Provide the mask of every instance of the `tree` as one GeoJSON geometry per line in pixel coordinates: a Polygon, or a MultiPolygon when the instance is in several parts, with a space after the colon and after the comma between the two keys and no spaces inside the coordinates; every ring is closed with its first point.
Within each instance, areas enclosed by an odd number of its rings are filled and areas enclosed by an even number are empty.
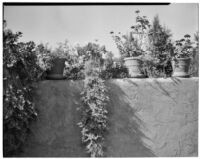
{"type": "Polygon", "coordinates": [[[111,52],[107,52],[104,60],[104,65],[107,69],[107,67],[112,67],[113,63],[113,53],[111,52]]]}
{"type": "Polygon", "coordinates": [[[193,57],[190,72],[191,70],[191,74],[196,77],[198,77],[199,73],[199,33],[198,31],[194,34],[194,38],[195,44],[196,45],[193,51],[193,57]]]}
{"type": "Polygon", "coordinates": [[[156,67],[155,69],[157,70],[158,74],[157,76],[164,76],[162,75],[170,76],[172,72],[172,68],[170,60],[171,56],[172,52],[173,54],[173,49],[170,37],[172,36],[171,31],[164,26],[164,28],[160,23],[159,17],[160,16],[156,15],[153,20],[152,26],[150,30],[149,31],[150,49],[152,53],[153,58],[155,58],[157,62],[156,62],[154,67],[156,67]]]}

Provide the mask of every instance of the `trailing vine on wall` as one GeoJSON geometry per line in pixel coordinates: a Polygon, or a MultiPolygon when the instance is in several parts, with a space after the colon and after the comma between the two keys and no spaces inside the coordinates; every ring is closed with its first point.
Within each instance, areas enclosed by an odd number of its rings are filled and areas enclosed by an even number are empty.
{"type": "Polygon", "coordinates": [[[92,157],[100,157],[105,156],[104,151],[104,144],[105,134],[108,128],[108,117],[107,102],[109,101],[109,97],[107,95],[107,89],[104,82],[99,76],[98,62],[91,59],[85,64],[85,72],[84,89],[82,93],[81,94],[82,105],[80,106],[81,116],[82,114],[81,120],[78,124],[81,129],[82,139],[82,141],[86,147],[87,153],[92,157]]]}

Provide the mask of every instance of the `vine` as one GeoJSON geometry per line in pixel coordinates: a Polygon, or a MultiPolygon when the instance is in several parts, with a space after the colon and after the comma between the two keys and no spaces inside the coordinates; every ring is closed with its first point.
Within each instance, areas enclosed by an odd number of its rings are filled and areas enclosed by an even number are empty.
{"type": "Polygon", "coordinates": [[[86,77],[84,81],[84,89],[81,93],[82,99],[81,97],[82,102],[82,106],[81,104],[79,111],[80,109],[82,116],[81,120],[78,124],[78,125],[81,129],[82,139],[82,141],[86,146],[87,153],[89,153],[91,157],[100,157],[104,156],[104,142],[105,134],[107,130],[108,119],[107,114],[108,116],[107,103],[109,101],[109,97],[105,94],[107,93],[107,89],[104,82],[99,76],[99,67],[98,69],[99,64],[98,64],[97,60],[92,60],[93,58],[90,59],[90,60],[86,62],[85,67],[85,71],[86,77]]]}

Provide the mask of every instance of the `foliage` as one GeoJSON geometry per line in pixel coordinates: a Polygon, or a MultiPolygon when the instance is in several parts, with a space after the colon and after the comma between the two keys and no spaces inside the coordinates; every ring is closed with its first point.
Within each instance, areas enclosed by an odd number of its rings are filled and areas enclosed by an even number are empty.
{"type": "Polygon", "coordinates": [[[172,36],[171,31],[165,27],[162,27],[160,24],[158,15],[154,17],[153,24],[150,30],[149,29],[149,34],[148,34],[150,41],[151,46],[150,49],[152,52],[155,58],[159,59],[161,61],[165,61],[167,56],[170,54],[171,45],[171,41],[170,37],[172,36]]]}
{"type": "Polygon", "coordinates": [[[173,46],[170,39],[171,35],[170,30],[165,27],[161,27],[158,16],[155,16],[153,22],[152,26],[151,26],[147,17],[145,16],[141,16],[139,15],[140,11],[138,10],[134,12],[138,15],[136,15],[136,24],[131,27],[132,30],[129,35],[124,35],[120,36],[118,35],[114,35],[113,36],[114,32],[111,32],[113,38],[123,58],[124,57],[130,57],[139,56],[143,59],[143,64],[141,69],[143,70],[144,74],[150,77],[167,77],[171,76],[172,72],[171,60],[171,56],[173,53],[173,46]]]}
{"type": "Polygon", "coordinates": [[[148,77],[170,77],[172,73],[171,58],[172,53],[173,55],[173,46],[170,39],[171,35],[170,30],[165,27],[162,27],[160,24],[159,17],[155,15],[152,26],[149,30],[148,36],[149,40],[149,43],[148,56],[147,53],[143,59],[144,64],[143,65],[143,69],[148,77]]]}
{"type": "Polygon", "coordinates": [[[75,47],[77,48],[78,57],[79,55],[81,59],[82,57],[83,64],[86,60],[87,61],[91,59],[100,64],[99,65],[103,64],[102,63],[102,55],[106,53],[107,51],[105,47],[106,46],[100,46],[100,45],[96,43],[91,43],[91,42],[86,45],[82,47],[80,46],[75,47]]]}
{"type": "MultiPolygon", "coordinates": [[[[19,37],[23,36],[21,32],[14,33],[10,30],[5,27],[3,31],[3,87],[4,85],[3,92],[3,146],[4,156],[11,156],[19,151],[27,136],[29,131],[29,127],[30,123],[37,115],[31,94],[34,87],[34,82],[36,82],[41,72],[41,70],[37,64],[37,57],[35,53],[35,44],[32,42],[23,43],[18,41],[19,37]]],[[[4,27],[6,22],[4,20],[4,27]]]]}
{"type": "Polygon", "coordinates": [[[112,52],[110,51],[109,53],[108,51],[105,55],[104,61],[103,64],[104,62],[104,67],[112,67],[113,63],[114,63],[113,58],[114,56],[112,52]]]}
{"type": "Polygon", "coordinates": [[[175,58],[186,58],[191,57],[193,49],[191,40],[190,39],[190,35],[186,34],[184,37],[184,38],[181,39],[176,41],[175,45],[175,49],[174,54],[175,58]]]}
{"type": "Polygon", "coordinates": [[[87,70],[89,74],[95,71],[93,68],[97,69],[98,73],[99,71],[99,76],[104,79],[115,78],[124,78],[128,76],[128,72],[126,68],[124,66],[122,62],[117,62],[113,61],[113,56],[112,52],[107,51],[104,46],[100,46],[99,44],[93,43],[88,43],[88,44],[82,47],[78,45],[77,47],[76,45],[78,55],[77,56],[73,56],[73,60],[69,60],[71,61],[71,63],[67,62],[66,63],[64,74],[67,80],[68,79],[73,80],[77,80],[84,79],[85,77],[84,70],[87,70]],[[103,54],[105,54],[105,56],[103,59],[103,54]],[[94,63],[95,66],[91,67],[94,63]]]}
{"type": "Polygon", "coordinates": [[[135,11],[135,12],[137,16],[136,17],[136,25],[131,26],[131,28],[135,30],[136,33],[145,33],[145,32],[150,26],[149,21],[146,16],[141,16],[139,15],[140,11],[138,10],[135,11]]]}
{"type": "Polygon", "coordinates": [[[86,52],[81,52],[85,55],[85,53],[86,53],[90,54],[86,61],[85,62],[85,77],[86,77],[84,81],[85,84],[83,92],[81,94],[82,98],[82,105],[80,106],[81,116],[82,114],[81,120],[78,124],[81,129],[82,139],[82,141],[86,146],[87,153],[89,153],[91,157],[100,157],[104,156],[103,150],[104,144],[104,136],[107,129],[107,116],[108,112],[106,108],[106,105],[109,99],[107,95],[106,96],[107,90],[103,80],[99,77],[100,68],[102,52],[100,52],[101,48],[99,45],[93,44],[82,48],[86,52]]]}
{"type": "Polygon", "coordinates": [[[150,27],[149,22],[146,16],[140,16],[139,13],[141,11],[137,10],[135,13],[137,14],[136,19],[136,25],[133,25],[131,28],[133,31],[126,35],[121,35],[121,33],[118,34],[120,35],[114,35],[114,31],[110,32],[115,43],[120,52],[122,57],[133,57],[143,55],[141,54],[145,51],[144,42],[148,28],[150,27]]]}
{"type": "Polygon", "coordinates": [[[52,68],[54,64],[54,59],[60,58],[64,58],[66,63],[69,64],[69,65],[65,67],[64,74],[67,78],[68,79],[74,79],[74,80],[78,79],[82,79],[82,73],[78,71],[83,67],[79,66],[78,67],[77,58],[78,58],[77,55],[76,48],[71,45],[66,39],[64,43],[58,43],[58,46],[53,50],[49,48],[48,47],[46,43],[46,45],[42,44],[40,44],[36,47],[36,51],[38,62],[38,64],[43,71],[43,73],[44,73],[52,68]],[[69,67],[70,66],[72,67],[69,67]]]}
{"type": "Polygon", "coordinates": [[[138,40],[133,38],[132,33],[129,34],[131,35],[124,35],[120,36],[120,34],[118,35],[112,35],[112,37],[122,57],[133,57],[138,56],[142,54],[142,50],[140,44],[139,46],[138,40]]]}
{"type": "Polygon", "coordinates": [[[194,45],[195,43],[194,48],[192,54],[192,59],[191,63],[190,74],[196,77],[198,77],[199,73],[199,32],[196,32],[194,35],[194,43],[195,41],[194,45]]]}
{"type": "Polygon", "coordinates": [[[87,68],[88,64],[91,65],[91,63],[95,64],[95,66],[94,67],[100,69],[103,63],[103,60],[102,55],[106,53],[107,52],[105,48],[105,46],[100,46],[99,44],[93,43],[88,43],[87,45],[80,47],[82,46],[78,45],[76,47],[77,51],[77,55],[70,55],[69,60],[65,64],[65,69],[64,74],[67,79],[71,79],[75,80],[84,79],[85,77],[85,70],[92,71],[93,67],[90,68],[87,68]]]}
{"type": "Polygon", "coordinates": [[[72,65],[71,65],[66,62],[65,62],[64,77],[65,75],[66,79],[71,80],[80,80],[85,78],[84,69],[84,65],[82,64],[77,63],[72,65]]]}
{"type": "Polygon", "coordinates": [[[50,55],[51,49],[48,48],[47,44],[45,45],[41,43],[42,44],[37,45],[36,50],[37,60],[37,64],[41,69],[42,71],[41,76],[45,73],[46,73],[47,70],[50,70],[53,65],[52,63],[52,59],[50,55]]]}
{"type": "Polygon", "coordinates": [[[88,43],[87,45],[83,46],[78,45],[75,47],[74,47],[76,50],[76,54],[70,54],[70,55],[65,63],[64,76],[67,78],[65,79],[76,80],[84,79],[85,77],[85,71],[84,71],[88,61],[95,61],[99,68],[99,70],[103,63],[103,60],[102,55],[106,53],[107,52],[105,48],[105,46],[100,46],[99,44],[93,43],[88,43]]]}
{"type": "Polygon", "coordinates": [[[124,65],[122,59],[120,62],[119,59],[115,60],[113,60],[113,61],[106,65],[105,64],[105,69],[104,69],[101,71],[99,76],[103,79],[119,78],[127,78],[128,76],[128,71],[126,67],[124,65]]]}
{"type": "Polygon", "coordinates": [[[58,45],[55,49],[50,52],[50,54],[52,57],[53,58],[61,58],[68,59],[70,55],[72,55],[77,54],[76,49],[77,48],[75,48],[70,44],[68,40],[66,40],[62,43],[63,42],[58,43],[58,45]]]}
{"type": "Polygon", "coordinates": [[[140,12],[138,9],[136,12],[135,10],[136,16],[135,22],[136,24],[132,26],[131,25],[132,32],[134,39],[136,39],[138,42],[138,44],[143,52],[147,51],[147,50],[149,47],[148,32],[151,26],[149,21],[147,17],[145,16],[140,16],[140,12]]]}
{"type": "Polygon", "coordinates": [[[128,76],[128,71],[126,67],[122,65],[116,65],[116,66],[109,68],[107,68],[101,72],[100,76],[102,79],[106,79],[119,78],[127,78],[128,76]]]}
{"type": "Polygon", "coordinates": [[[172,73],[171,59],[170,58],[165,61],[166,62],[160,63],[156,58],[148,57],[149,58],[145,57],[143,59],[142,72],[143,72],[145,76],[153,78],[165,77],[163,78],[170,77],[172,73]]]}
{"type": "Polygon", "coordinates": [[[94,78],[90,78],[85,81],[85,86],[84,90],[81,95],[82,95],[82,99],[83,105],[81,108],[82,112],[82,117],[81,122],[78,123],[79,127],[83,130],[81,130],[82,136],[82,140],[86,145],[87,152],[89,153],[91,157],[100,157],[104,155],[103,153],[103,149],[104,135],[107,129],[107,115],[108,111],[106,109],[106,103],[109,99],[107,95],[105,94],[107,91],[103,80],[97,77],[92,77],[94,78]]]}

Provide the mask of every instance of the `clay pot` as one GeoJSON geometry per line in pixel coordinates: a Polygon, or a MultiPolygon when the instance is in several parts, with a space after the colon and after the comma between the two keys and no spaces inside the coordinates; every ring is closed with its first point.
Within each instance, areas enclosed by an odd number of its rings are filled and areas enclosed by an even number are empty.
{"type": "Polygon", "coordinates": [[[129,76],[133,78],[145,78],[145,76],[142,72],[141,70],[142,66],[142,62],[143,63],[141,59],[142,58],[136,57],[127,57],[129,58],[124,58],[125,64],[125,65],[127,68],[129,72],[129,76]]]}
{"type": "Polygon", "coordinates": [[[53,58],[53,62],[52,60],[53,65],[51,69],[52,70],[47,71],[47,79],[55,80],[59,80],[64,79],[63,73],[65,65],[65,63],[66,59],[62,58],[55,58],[54,60],[53,58]]]}
{"type": "Polygon", "coordinates": [[[189,70],[191,59],[192,58],[177,58],[176,60],[178,61],[172,61],[173,69],[173,75],[171,76],[176,77],[187,77],[191,76],[189,74],[189,70]]]}

